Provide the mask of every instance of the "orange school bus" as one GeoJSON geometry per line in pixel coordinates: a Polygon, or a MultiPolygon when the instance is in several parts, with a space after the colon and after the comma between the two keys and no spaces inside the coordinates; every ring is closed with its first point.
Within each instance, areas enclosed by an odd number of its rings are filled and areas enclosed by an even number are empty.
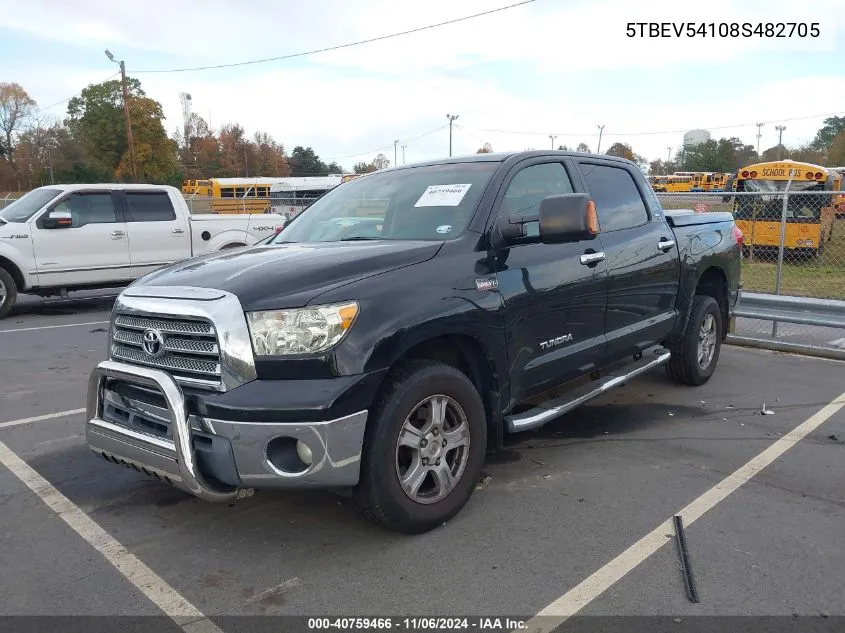
{"type": "Polygon", "coordinates": [[[842,174],[819,165],[788,160],[754,164],[742,168],[731,178],[726,186],[726,191],[741,193],[753,193],[758,195],[726,196],[726,202],[733,198],[733,211],[736,223],[745,236],[744,245],[759,247],[779,247],[784,192],[789,192],[786,214],[786,226],[784,248],[793,251],[806,251],[818,256],[822,253],[825,242],[831,239],[835,214],[834,199],[841,196],[836,193],[842,191],[842,174]]]}

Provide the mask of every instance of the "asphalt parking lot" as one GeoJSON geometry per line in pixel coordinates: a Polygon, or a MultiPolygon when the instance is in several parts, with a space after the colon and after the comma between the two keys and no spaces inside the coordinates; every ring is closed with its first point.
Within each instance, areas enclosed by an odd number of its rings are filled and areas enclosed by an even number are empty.
{"type": "Polygon", "coordinates": [[[724,346],[715,378],[699,389],[676,387],[660,369],[536,432],[514,437],[502,453],[490,459],[470,504],[452,522],[416,538],[388,533],[365,522],[346,498],[323,492],[259,492],[232,505],[210,505],[90,454],[84,443],[85,390],[89,371],[105,355],[109,298],[92,298],[54,303],[23,302],[0,328],[0,615],[155,615],[170,607],[186,617],[176,621],[186,630],[204,616],[226,633],[238,625],[220,616],[253,615],[496,615],[527,619],[539,613],[670,617],[719,616],[845,616],[845,363],[724,346]],[[682,515],[700,603],[687,599],[670,519],[682,515]],[[761,415],[763,403],[774,415],[761,415]]]}

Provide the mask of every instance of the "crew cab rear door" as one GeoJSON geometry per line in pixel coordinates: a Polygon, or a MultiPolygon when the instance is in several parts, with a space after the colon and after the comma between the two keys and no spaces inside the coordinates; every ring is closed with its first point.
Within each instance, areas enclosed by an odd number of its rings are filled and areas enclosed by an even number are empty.
{"type": "Polygon", "coordinates": [[[579,169],[598,212],[602,245],[605,253],[609,278],[605,330],[607,338],[607,360],[611,362],[625,358],[662,341],[672,330],[676,317],[675,302],[679,284],[680,264],[675,238],[656,201],[645,189],[647,182],[642,175],[634,172],[635,167],[619,162],[585,158],[578,160],[579,169]]]}
{"type": "MultiPolygon", "coordinates": [[[[587,241],[558,244],[529,243],[512,246],[501,253],[498,268],[498,288],[503,299],[510,374],[511,402],[523,400],[601,366],[605,355],[604,321],[607,296],[607,269],[600,255],[602,249],[600,238],[587,241]],[[581,258],[586,254],[599,255],[592,260],[581,258]]],[[[494,208],[494,217],[538,214],[541,200],[547,196],[575,192],[571,175],[575,163],[558,157],[538,157],[517,164],[508,173],[499,191],[494,208]]],[[[526,225],[527,235],[538,235],[539,222],[526,225]]]]}
{"type": "Polygon", "coordinates": [[[168,191],[164,189],[133,189],[118,192],[124,206],[132,274],[133,278],[140,277],[164,266],[191,257],[190,237],[187,225],[186,213],[178,213],[168,191]]]}

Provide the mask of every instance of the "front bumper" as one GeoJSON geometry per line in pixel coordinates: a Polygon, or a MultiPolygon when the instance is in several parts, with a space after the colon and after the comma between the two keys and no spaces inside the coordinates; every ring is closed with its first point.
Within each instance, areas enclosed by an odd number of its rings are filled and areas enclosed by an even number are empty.
{"type": "Polygon", "coordinates": [[[328,488],[353,486],[358,482],[362,444],[367,417],[367,410],[325,421],[254,422],[223,420],[189,414],[182,388],[164,371],[112,361],[103,361],[93,370],[89,381],[86,434],[89,448],[112,462],[123,464],[168,483],[207,501],[222,502],[249,495],[257,488],[286,488],[303,487],[328,488]],[[157,401],[163,397],[166,408],[128,397],[110,389],[111,381],[127,383],[155,394],[157,401]],[[297,455],[297,441],[306,446],[311,456],[309,465],[297,455]]]}

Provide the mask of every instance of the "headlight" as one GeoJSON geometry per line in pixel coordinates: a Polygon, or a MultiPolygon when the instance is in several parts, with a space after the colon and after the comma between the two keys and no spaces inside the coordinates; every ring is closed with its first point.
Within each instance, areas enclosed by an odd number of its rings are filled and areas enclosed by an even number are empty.
{"type": "Polygon", "coordinates": [[[348,303],[274,311],[248,312],[246,315],[254,351],[257,356],[280,355],[309,354],[319,353],[328,350],[339,342],[351,326],[358,312],[357,302],[348,303]]]}

